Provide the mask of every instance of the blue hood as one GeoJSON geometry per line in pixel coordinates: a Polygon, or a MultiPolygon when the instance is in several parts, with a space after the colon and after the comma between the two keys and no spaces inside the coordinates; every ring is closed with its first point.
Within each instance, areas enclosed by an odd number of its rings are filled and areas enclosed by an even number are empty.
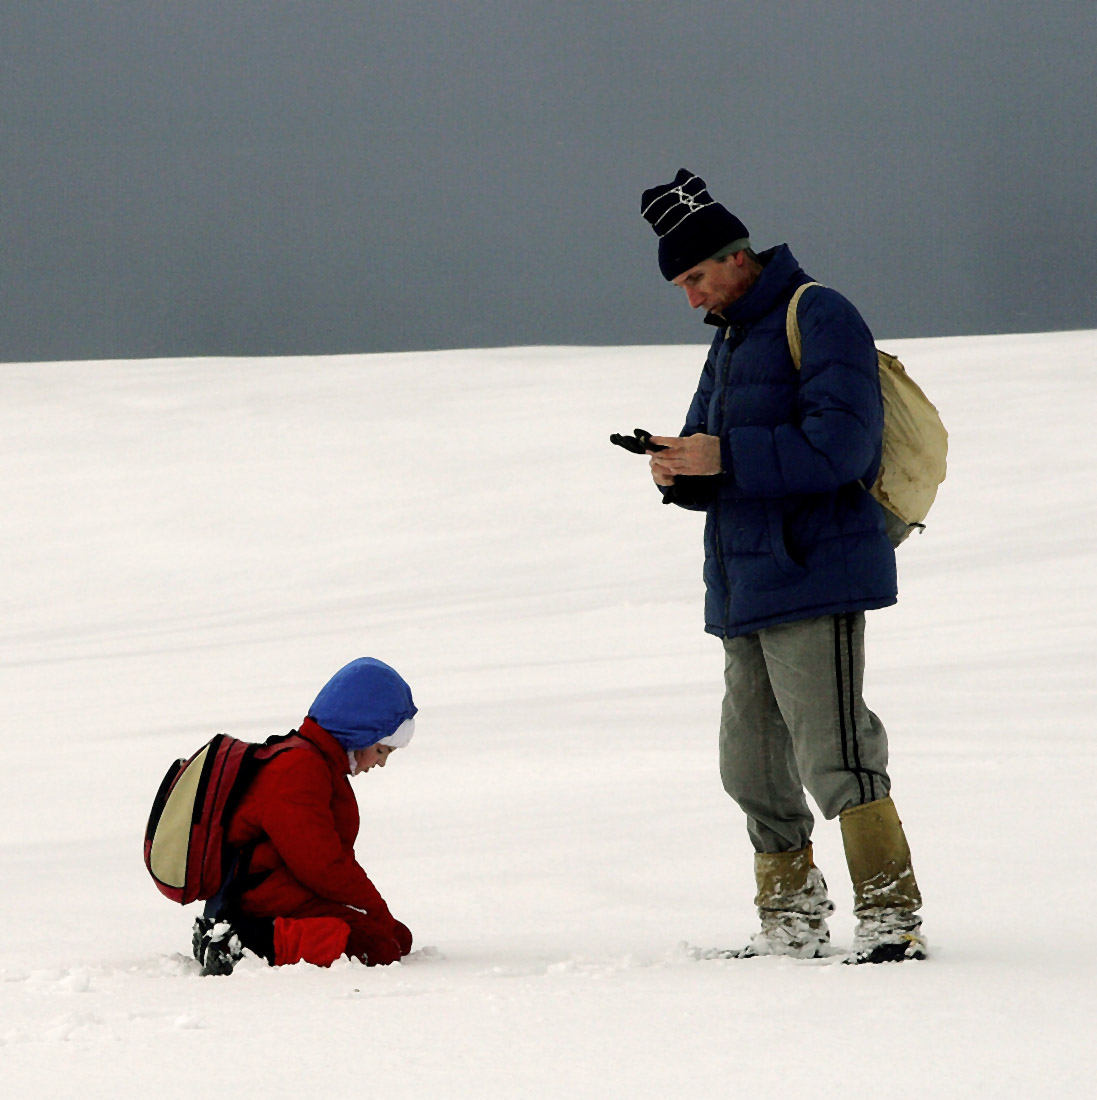
{"type": "Polygon", "coordinates": [[[331,734],[348,750],[365,749],[392,735],[401,724],[417,713],[409,686],[399,674],[387,664],[374,658],[361,658],[351,662],[338,671],[321,690],[308,711],[308,717],[331,734]]]}

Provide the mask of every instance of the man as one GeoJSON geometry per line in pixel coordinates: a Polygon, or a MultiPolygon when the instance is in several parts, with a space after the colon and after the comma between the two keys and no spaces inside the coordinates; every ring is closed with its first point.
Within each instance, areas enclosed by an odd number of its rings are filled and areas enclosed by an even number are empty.
{"type": "Polygon", "coordinates": [[[806,290],[798,309],[803,345],[801,370],[793,364],[786,334],[786,312],[796,287],[810,281],[785,244],[756,255],[743,222],[710,197],[704,181],[683,168],[672,182],[645,191],[640,209],[657,234],[660,270],[717,329],[680,437],[652,437],[650,468],[665,502],[705,512],[706,630],[724,640],[726,688],[720,727],[720,770],[725,789],[744,811],[754,850],[760,930],[737,956],[830,954],[827,918],[834,908],[811,852],[813,821],[805,789],[828,820],[839,816],[858,920],[850,962],[879,962],[926,958],[918,913],[921,903],[905,837],[889,793],[886,730],[862,700],[865,612],[897,601],[895,562],[882,509],[869,492],[881,460],[883,412],[874,339],[856,309],[838,293],[819,285],[806,290]]]}

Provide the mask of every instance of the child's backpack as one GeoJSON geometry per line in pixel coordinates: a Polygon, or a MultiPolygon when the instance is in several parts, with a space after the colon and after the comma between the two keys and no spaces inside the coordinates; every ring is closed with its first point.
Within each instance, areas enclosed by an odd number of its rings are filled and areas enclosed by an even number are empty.
{"type": "MultiPolygon", "coordinates": [[[[870,491],[883,507],[893,545],[898,545],[914,527],[922,528],[941,482],[945,479],[948,434],[936,409],[897,358],[877,349],[884,414],[883,453],[879,473],[870,491]]],[[[786,318],[786,332],[794,365],[799,371],[801,363],[801,338],[797,315],[799,299],[807,289],[821,284],[810,282],[798,287],[789,303],[786,318]]]]}
{"type": "Polygon", "coordinates": [[[225,845],[225,831],[234,810],[262,765],[282,751],[311,743],[294,732],[272,737],[262,744],[245,742],[219,733],[189,758],[175,761],[165,775],[153,803],[144,839],[144,862],[159,890],[171,900],[183,904],[216,897],[237,865],[236,853],[225,845]]]}

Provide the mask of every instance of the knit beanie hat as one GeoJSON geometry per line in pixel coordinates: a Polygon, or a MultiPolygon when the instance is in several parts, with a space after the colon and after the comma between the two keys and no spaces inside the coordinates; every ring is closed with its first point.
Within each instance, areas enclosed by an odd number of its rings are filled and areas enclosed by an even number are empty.
{"type": "Polygon", "coordinates": [[[641,212],[659,237],[658,255],[660,270],[668,282],[731,244],[738,244],[744,249],[750,247],[748,230],[739,219],[711,197],[702,178],[682,168],[673,181],[647,190],[642,195],[641,212]]]}
{"type": "Polygon", "coordinates": [[[308,711],[308,717],[328,732],[350,753],[380,743],[396,748],[405,746],[410,740],[414,729],[413,719],[418,710],[413,702],[410,687],[397,672],[384,662],[371,658],[361,658],[351,662],[338,671],[321,690],[308,711]]]}

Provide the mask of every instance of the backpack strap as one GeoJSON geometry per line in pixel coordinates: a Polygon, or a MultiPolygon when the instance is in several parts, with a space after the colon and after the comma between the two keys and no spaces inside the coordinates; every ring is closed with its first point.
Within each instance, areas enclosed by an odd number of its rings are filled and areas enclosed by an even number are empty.
{"type": "MultiPolygon", "coordinates": [[[[802,342],[797,313],[799,302],[805,291],[814,286],[824,285],[813,280],[797,287],[790,300],[786,314],[786,335],[793,364],[797,371],[801,370],[802,354],[802,342]]],[[[868,489],[863,480],[857,481],[863,488],[868,489]]]]}
{"type": "Polygon", "coordinates": [[[800,371],[802,358],[802,343],[797,314],[798,304],[804,292],[811,287],[823,285],[814,281],[800,285],[791,297],[786,314],[786,335],[793,363],[796,369],[800,371]]]}
{"type": "MultiPolygon", "coordinates": [[[[204,917],[216,920],[239,915],[238,908],[239,900],[243,894],[261,884],[269,875],[271,871],[252,872],[250,868],[251,859],[257,846],[266,837],[260,836],[240,849],[234,851],[225,878],[216,894],[207,900],[203,912],[204,917]]],[[[255,746],[255,750],[270,749],[259,761],[254,753],[249,763],[252,773],[251,783],[261,766],[286,750],[306,746],[319,754],[319,749],[310,741],[299,734],[297,729],[283,735],[272,735],[259,745],[255,746]]]]}
{"type": "Polygon", "coordinates": [[[260,839],[256,839],[234,853],[230,867],[217,893],[206,901],[203,910],[203,917],[217,921],[236,914],[239,900],[243,893],[259,884],[269,875],[269,871],[253,874],[249,872],[250,862],[260,839]]]}

